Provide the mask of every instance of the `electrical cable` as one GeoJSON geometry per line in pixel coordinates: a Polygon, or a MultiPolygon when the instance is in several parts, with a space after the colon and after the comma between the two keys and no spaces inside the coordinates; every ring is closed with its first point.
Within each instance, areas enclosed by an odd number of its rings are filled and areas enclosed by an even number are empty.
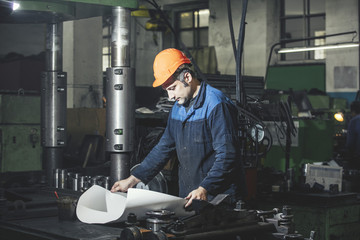
{"type": "Polygon", "coordinates": [[[230,31],[231,39],[234,55],[234,56],[236,62],[236,57],[237,53],[235,39],[233,25],[232,19],[231,6],[231,0],[227,0],[227,4],[228,18],[229,27],[230,31]]]}
{"type": "MultiPolygon", "coordinates": [[[[263,144],[265,137],[268,141],[268,144],[266,145],[266,149],[264,152],[260,152],[253,154],[243,154],[247,157],[256,157],[256,155],[258,155],[257,157],[261,157],[266,155],[270,150],[273,143],[273,139],[269,129],[264,123],[262,120],[261,120],[256,116],[247,110],[244,109],[238,106],[239,116],[243,116],[243,119],[238,121],[240,121],[240,129],[248,129],[252,127],[250,126],[253,126],[258,129],[257,125],[260,125],[265,135],[265,131],[267,133],[263,140],[261,141],[263,144]],[[242,120],[245,123],[241,123],[242,120]]],[[[246,131],[244,131],[247,138],[253,141],[251,135],[246,131]]]]}
{"type": "Polygon", "coordinates": [[[272,142],[272,136],[271,138],[265,137],[264,137],[263,141],[260,143],[263,143],[265,139],[266,140],[268,141],[268,144],[266,144],[266,149],[262,152],[258,152],[258,149],[257,152],[250,154],[246,154],[245,157],[262,157],[266,156],[266,155],[270,150],[273,143],[272,142]]]}
{"type": "MultiPolygon", "coordinates": [[[[286,126],[284,125],[284,121],[282,119],[283,113],[283,109],[279,105],[278,109],[278,113],[279,119],[278,118],[279,123],[278,125],[276,121],[274,121],[275,127],[276,125],[275,131],[278,141],[279,145],[283,152],[285,152],[286,151],[282,143],[282,140],[285,139],[286,139],[286,126]],[[279,136],[279,132],[280,132],[282,136],[279,136]]],[[[278,104],[280,105],[280,103],[278,104]]]]}
{"type": "Polygon", "coordinates": [[[241,69],[242,62],[241,61],[242,56],[243,48],[245,33],[245,21],[247,9],[248,0],[243,0],[242,14],[239,33],[238,40],[238,44],[236,58],[236,98],[237,102],[242,106],[245,106],[246,104],[245,91],[243,82],[242,78],[241,69]]]}
{"type": "Polygon", "coordinates": [[[283,101],[283,107],[285,112],[286,118],[287,121],[285,122],[289,123],[289,125],[291,129],[291,133],[294,137],[296,135],[297,131],[292,118],[291,110],[289,102],[284,103],[283,101]]]}

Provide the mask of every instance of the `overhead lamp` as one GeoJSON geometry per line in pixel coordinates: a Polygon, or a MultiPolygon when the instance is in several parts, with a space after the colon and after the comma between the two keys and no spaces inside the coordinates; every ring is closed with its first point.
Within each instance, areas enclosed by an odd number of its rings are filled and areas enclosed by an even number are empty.
{"type": "Polygon", "coordinates": [[[4,15],[5,16],[10,14],[14,11],[18,9],[20,6],[20,4],[12,1],[2,0],[0,0],[0,16],[4,15]]]}
{"type": "Polygon", "coordinates": [[[283,48],[278,50],[277,53],[287,53],[300,52],[311,51],[329,49],[335,49],[346,48],[359,47],[359,42],[352,42],[348,43],[334,44],[329,45],[325,45],[306,47],[301,47],[287,48],[283,48]]]}
{"type": "Polygon", "coordinates": [[[337,121],[342,122],[344,121],[344,116],[343,112],[338,112],[334,114],[334,117],[337,121]]]}
{"type": "Polygon", "coordinates": [[[13,11],[19,10],[18,9],[20,8],[20,4],[15,2],[14,1],[12,7],[13,11]]]}

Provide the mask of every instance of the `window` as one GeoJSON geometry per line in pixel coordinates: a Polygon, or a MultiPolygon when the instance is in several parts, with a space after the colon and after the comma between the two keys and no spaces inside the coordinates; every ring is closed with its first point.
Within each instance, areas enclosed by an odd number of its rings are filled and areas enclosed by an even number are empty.
{"type": "Polygon", "coordinates": [[[102,68],[103,72],[106,72],[106,69],[111,67],[111,17],[104,17],[103,22],[103,32],[102,34],[103,38],[102,53],[102,68]]]}
{"type": "Polygon", "coordinates": [[[176,20],[175,24],[176,28],[176,32],[177,32],[180,40],[190,49],[197,49],[208,46],[208,38],[209,16],[209,9],[194,9],[192,10],[180,11],[176,13],[176,20]]]}
{"type": "MultiPolygon", "coordinates": [[[[304,39],[318,36],[325,35],[325,0],[281,0],[281,37],[282,47],[290,48],[293,47],[302,47],[320,45],[325,44],[325,39],[319,39],[298,41],[290,43],[286,43],[287,40],[304,39]]],[[[321,49],[316,51],[304,52],[281,54],[281,60],[302,60],[325,59],[325,52],[321,49]]]]}

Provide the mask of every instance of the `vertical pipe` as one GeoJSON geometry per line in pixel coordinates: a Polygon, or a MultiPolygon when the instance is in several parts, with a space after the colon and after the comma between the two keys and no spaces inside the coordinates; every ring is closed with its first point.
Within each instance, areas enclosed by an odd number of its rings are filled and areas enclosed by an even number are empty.
{"type": "Polygon", "coordinates": [[[62,69],[62,23],[52,23],[47,25],[46,40],[46,60],[45,71],[61,71],[62,69]]]}
{"type": "Polygon", "coordinates": [[[120,7],[114,7],[112,10],[113,19],[112,24],[112,32],[111,39],[112,37],[111,50],[111,67],[129,67],[130,65],[130,15],[130,10],[120,7]]]}
{"type": "MultiPolygon", "coordinates": [[[[304,0],[303,3],[303,24],[304,28],[303,33],[303,38],[305,38],[308,36],[310,36],[309,31],[310,33],[310,22],[308,18],[307,19],[307,14],[309,14],[309,4],[308,6],[309,1],[308,0],[304,0]]],[[[308,51],[306,51],[303,53],[304,59],[309,59],[310,55],[310,52],[308,51]]],[[[310,46],[310,41],[308,40],[306,41],[304,41],[304,46],[310,46]]]]}
{"type": "Polygon", "coordinates": [[[106,116],[106,150],[109,154],[111,163],[110,168],[110,178],[111,184],[118,180],[126,178],[130,175],[130,162],[131,154],[134,148],[134,128],[135,116],[134,97],[135,93],[134,70],[130,68],[130,10],[120,7],[114,7],[112,10],[112,31],[111,54],[111,68],[107,69],[106,95],[107,99],[106,116]]]}
{"type": "MultiPolygon", "coordinates": [[[[286,39],[286,27],[284,16],[285,18],[285,0],[280,0],[280,34],[280,39],[286,39]]],[[[286,60],[286,54],[281,54],[280,59],[281,60],[286,60]]],[[[281,47],[286,47],[286,43],[285,43],[281,41],[278,43],[281,44],[281,47]]]]}
{"type": "Polygon", "coordinates": [[[66,144],[66,73],[61,72],[62,68],[62,23],[52,23],[47,25],[46,40],[46,59],[45,70],[42,74],[41,85],[41,119],[42,145],[44,149],[43,159],[48,185],[52,186],[54,185],[53,178],[53,170],[62,167],[63,148],[66,144]]]}
{"type": "Polygon", "coordinates": [[[107,69],[106,95],[107,99],[106,114],[106,151],[110,153],[110,158],[111,164],[110,171],[110,178],[112,185],[115,181],[129,177],[130,171],[130,158],[134,148],[135,117],[134,96],[135,91],[134,74],[134,70],[127,67],[116,67],[107,69]]]}
{"type": "Polygon", "coordinates": [[[110,169],[111,167],[110,178],[111,183],[112,185],[115,181],[127,178],[130,174],[130,158],[132,156],[128,153],[113,153],[111,154],[110,155],[110,169]]]}
{"type": "Polygon", "coordinates": [[[243,0],[242,10],[242,14],[239,33],[238,38],[238,44],[236,58],[236,98],[237,102],[240,106],[245,107],[246,105],[246,93],[244,87],[244,82],[241,71],[242,65],[242,61],[243,49],[245,34],[245,24],[246,14],[247,10],[248,0],[243,0]]]}

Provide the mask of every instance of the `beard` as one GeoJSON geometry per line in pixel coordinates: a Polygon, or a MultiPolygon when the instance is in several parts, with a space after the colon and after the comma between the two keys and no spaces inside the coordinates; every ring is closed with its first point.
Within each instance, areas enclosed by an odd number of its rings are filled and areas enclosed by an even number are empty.
{"type": "Polygon", "coordinates": [[[188,98],[182,98],[178,100],[178,104],[183,106],[186,107],[189,105],[190,101],[190,99],[188,98]]]}

